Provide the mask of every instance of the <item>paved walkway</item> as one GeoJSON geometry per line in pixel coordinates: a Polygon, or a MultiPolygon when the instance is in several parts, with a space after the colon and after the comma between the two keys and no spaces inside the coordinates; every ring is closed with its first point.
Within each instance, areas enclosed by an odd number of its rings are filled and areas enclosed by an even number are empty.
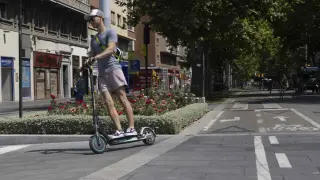
{"type": "Polygon", "coordinates": [[[142,142],[117,146],[109,146],[107,151],[103,154],[97,155],[92,153],[88,146],[88,141],[80,142],[50,144],[6,146],[0,147],[0,178],[6,180],[134,180],[320,180],[320,126],[318,122],[307,114],[302,113],[301,108],[309,108],[304,106],[294,107],[294,102],[290,107],[286,104],[278,104],[272,97],[264,96],[257,97],[258,92],[243,92],[245,96],[228,100],[217,107],[191,126],[185,129],[182,133],[172,136],[159,136],[155,144],[151,146],[144,146],[142,142]]]}
{"type": "MultiPolygon", "coordinates": [[[[23,101],[23,109],[26,110],[43,110],[47,109],[50,104],[50,100],[38,100],[34,101],[23,101]]],[[[19,110],[19,102],[11,101],[0,102],[0,113],[6,112],[17,111],[19,110]]],[[[57,101],[64,101],[73,100],[71,99],[64,99],[60,100],[57,101]]]]}

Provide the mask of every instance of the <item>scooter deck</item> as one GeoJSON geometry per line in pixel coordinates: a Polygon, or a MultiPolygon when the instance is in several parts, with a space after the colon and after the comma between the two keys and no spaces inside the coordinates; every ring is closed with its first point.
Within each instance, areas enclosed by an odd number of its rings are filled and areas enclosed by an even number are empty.
{"type": "Polygon", "coordinates": [[[136,135],[134,136],[127,136],[119,138],[114,138],[112,139],[108,138],[107,140],[109,145],[116,145],[129,143],[141,141],[146,139],[147,138],[142,136],[136,135]]]}

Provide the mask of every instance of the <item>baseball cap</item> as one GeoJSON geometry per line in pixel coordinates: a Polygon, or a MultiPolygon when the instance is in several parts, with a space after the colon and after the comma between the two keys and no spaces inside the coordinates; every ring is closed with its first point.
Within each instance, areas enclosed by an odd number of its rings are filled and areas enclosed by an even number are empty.
{"type": "Polygon", "coordinates": [[[91,10],[90,14],[84,16],[84,18],[86,21],[90,20],[90,17],[98,16],[104,18],[104,14],[101,10],[97,9],[92,9],[94,10],[91,10]]]}

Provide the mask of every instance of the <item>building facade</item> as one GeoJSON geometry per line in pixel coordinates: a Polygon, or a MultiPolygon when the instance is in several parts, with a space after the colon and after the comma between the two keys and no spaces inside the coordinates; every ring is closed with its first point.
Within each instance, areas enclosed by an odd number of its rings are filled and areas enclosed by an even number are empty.
{"type": "MultiPolygon", "coordinates": [[[[147,75],[149,80],[153,69],[161,78],[162,83],[165,89],[179,88],[185,84],[184,79],[185,74],[188,74],[190,70],[187,65],[186,56],[185,52],[186,48],[181,46],[175,47],[170,46],[167,42],[166,38],[162,36],[156,32],[150,31],[150,43],[148,46],[148,62],[147,66],[149,70],[147,75]]],[[[141,69],[140,72],[140,83],[143,89],[146,83],[145,72],[145,58],[146,48],[144,44],[144,25],[142,22],[148,20],[147,17],[143,17],[140,22],[135,28],[136,37],[135,46],[135,50],[133,59],[137,59],[140,60],[141,69]]]]}
{"type": "MultiPolygon", "coordinates": [[[[71,98],[71,92],[75,79],[73,79],[75,73],[74,68],[81,66],[82,60],[86,58],[88,45],[88,31],[87,24],[83,19],[83,15],[89,13],[90,7],[88,0],[36,0],[28,1],[24,0],[22,13],[23,17],[22,41],[23,71],[23,87],[22,92],[24,99],[33,100],[49,99],[51,93],[60,98],[71,98]]],[[[19,80],[18,68],[19,70],[18,28],[19,0],[0,0],[0,42],[1,70],[1,78],[0,101],[18,101],[19,88],[19,80]]]]}

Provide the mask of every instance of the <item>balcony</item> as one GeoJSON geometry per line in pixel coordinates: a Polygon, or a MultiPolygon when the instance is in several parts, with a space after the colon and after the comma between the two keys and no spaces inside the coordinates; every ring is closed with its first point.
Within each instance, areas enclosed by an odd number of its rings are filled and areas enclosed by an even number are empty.
{"type": "Polygon", "coordinates": [[[89,0],[49,0],[55,3],[57,3],[67,7],[73,9],[82,13],[87,14],[90,12],[90,7],[89,0]]]}

